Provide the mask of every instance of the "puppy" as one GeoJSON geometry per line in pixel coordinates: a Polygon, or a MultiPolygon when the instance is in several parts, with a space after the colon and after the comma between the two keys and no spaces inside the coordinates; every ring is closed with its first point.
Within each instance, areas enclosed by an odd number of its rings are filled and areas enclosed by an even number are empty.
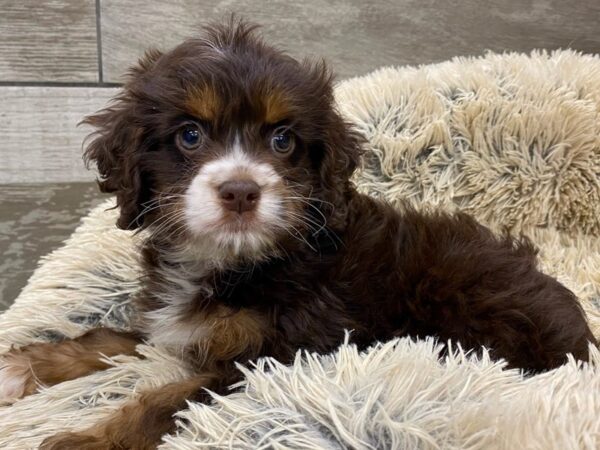
{"type": "Polygon", "coordinates": [[[352,340],[362,347],[397,336],[435,336],[444,342],[450,339],[476,351],[485,345],[495,358],[505,358],[509,366],[537,372],[563,365],[569,352],[579,359],[587,359],[589,342],[596,343],[573,293],[536,269],[536,251],[527,240],[495,235],[466,214],[420,213],[407,206],[400,210],[358,193],[349,180],[361,157],[362,139],[335,109],[330,74],[322,63],[300,62],[264,44],[249,25],[234,22],[209,27],[201,38],[189,40],[168,53],[150,52],[131,70],[129,80],[113,105],[86,120],[98,130],[85,155],[99,167],[101,191],[115,193],[120,212],[118,227],[149,231],[143,250],[143,288],[137,299],[135,330],[129,334],[100,328],[75,339],[53,344],[34,344],[4,355],[3,397],[20,397],[34,392],[38,382],[51,385],[105,368],[98,355],[133,354],[140,339],[168,348],[185,358],[195,374],[189,380],[144,393],[105,421],[81,432],[59,434],[44,441],[43,449],[154,449],[164,433],[174,430],[172,415],[189,400],[208,401],[207,389],[223,394],[241,376],[233,365],[268,355],[289,363],[298,349],[329,353],[341,343],[345,330],[352,330],[352,340]]]}

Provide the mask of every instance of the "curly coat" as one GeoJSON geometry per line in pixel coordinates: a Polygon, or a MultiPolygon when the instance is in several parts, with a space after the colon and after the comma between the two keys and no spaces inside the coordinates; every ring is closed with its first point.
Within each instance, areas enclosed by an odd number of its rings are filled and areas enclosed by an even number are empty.
{"type": "Polygon", "coordinates": [[[41,348],[38,343],[21,349],[11,357],[30,362],[31,374],[43,383],[52,384],[103,368],[94,355],[135,352],[135,344],[141,338],[179,351],[196,373],[190,380],[147,392],[96,427],[77,433],[62,433],[45,441],[42,448],[154,448],[164,433],[174,430],[172,415],[190,399],[208,401],[205,388],[221,394],[241,376],[234,365],[268,355],[289,363],[300,348],[328,352],[340,345],[346,330],[352,330],[352,339],[362,347],[397,336],[434,336],[443,341],[451,340],[475,351],[487,346],[494,358],[504,358],[509,366],[537,372],[563,365],[569,352],[582,361],[588,358],[588,343],[596,343],[574,294],[537,269],[536,250],[527,239],[496,235],[464,213],[419,212],[407,206],[398,209],[357,192],[349,179],[360,162],[363,140],[334,108],[330,73],[322,63],[298,62],[263,43],[248,24],[232,23],[208,28],[204,37],[186,42],[168,53],[149,52],[132,71],[123,92],[112,106],[86,120],[98,129],[85,155],[99,167],[101,191],[115,193],[120,211],[119,228],[148,230],[149,236],[143,249],[143,288],[136,300],[138,316],[134,333],[93,330],[80,338],[41,348]],[[260,245],[210,240],[228,226],[222,217],[213,231],[198,238],[181,219],[187,190],[203,167],[227,154],[227,142],[241,142],[246,155],[272,168],[278,177],[272,194],[284,199],[280,226],[267,228],[260,245]],[[189,151],[178,146],[176,136],[183,120],[201,124],[207,142],[201,151],[189,151]],[[265,141],[283,122],[293,133],[295,149],[285,157],[268,152],[265,141]],[[59,365],[51,365],[52,355],[63,355],[59,365]]]}

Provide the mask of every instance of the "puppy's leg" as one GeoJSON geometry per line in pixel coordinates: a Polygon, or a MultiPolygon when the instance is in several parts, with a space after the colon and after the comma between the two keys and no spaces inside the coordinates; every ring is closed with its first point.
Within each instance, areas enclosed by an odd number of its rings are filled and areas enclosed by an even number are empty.
{"type": "Polygon", "coordinates": [[[107,364],[101,361],[102,355],[110,357],[120,354],[134,354],[136,345],[140,342],[140,337],[132,333],[120,332],[104,328],[99,328],[92,330],[77,338],[55,343],[35,343],[17,349],[13,349],[0,357],[0,403],[7,403],[31,394],[36,391],[38,385],[50,386],[86,375],[107,368],[107,364]]]}
{"type": "Polygon", "coordinates": [[[206,388],[216,391],[221,391],[226,385],[216,373],[204,373],[185,381],[168,384],[155,390],[144,393],[137,399],[129,402],[107,420],[79,433],[61,433],[44,440],[40,447],[41,450],[88,450],[133,449],[138,450],[155,449],[164,434],[174,430],[175,425],[173,415],[179,410],[185,407],[186,400],[206,401],[211,397],[201,388],[206,388]]]}

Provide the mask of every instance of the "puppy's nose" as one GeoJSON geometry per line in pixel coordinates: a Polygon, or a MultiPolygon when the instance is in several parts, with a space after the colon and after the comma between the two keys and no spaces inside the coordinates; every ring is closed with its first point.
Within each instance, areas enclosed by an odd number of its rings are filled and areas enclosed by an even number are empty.
{"type": "Polygon", "coordinates": [[[240,214],[247,211],[252,211],[256,206],[260,197],[260,188],[256,182],[249,180],[236,180],[225,182],[218,187],[219,195],[223,205],[229,210],[238,212],[240,214]]]}

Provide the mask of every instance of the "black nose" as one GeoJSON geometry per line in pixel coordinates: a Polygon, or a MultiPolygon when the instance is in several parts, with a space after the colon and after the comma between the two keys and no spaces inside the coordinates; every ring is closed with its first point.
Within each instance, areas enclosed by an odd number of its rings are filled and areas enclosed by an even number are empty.
{"type": "Polygon", "coordinates": [[[260,188],[256,182],[248,180],[236,180],[234,181],[227,181],[220,185],[218,190],[223,206],[229,210],[238,212],[240,214],[247,211],[252,211],[256,206],[260,197],[260,188]]]}

